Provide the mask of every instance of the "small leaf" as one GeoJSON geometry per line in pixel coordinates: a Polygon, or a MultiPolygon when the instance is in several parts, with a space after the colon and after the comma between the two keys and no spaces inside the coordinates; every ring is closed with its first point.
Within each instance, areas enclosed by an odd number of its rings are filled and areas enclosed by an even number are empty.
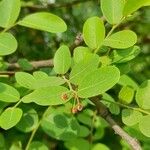
{"type": "Polygon", "coordinates": [[[144,109],[150,109],[150,80],[146,80],[148,81],[144,81],[140,86],[137,91],[136,96],[136,101],[139,106],[144,109]]]}
{"type": "Polygon", "coordinates": [[[111,55],[112,59],[113,59],[113,63],[124,63],[129,61],[135,58],[140,52],[140,48],[137,46],[132,46],[134,47],[130,47],[126,49],[122,49],[114,50],[113,51],[111,55]]]}
{"type": "Polygon", "coordinates": [[[118,95],[119,99],[119,101],[120,101],[125,104],[130,104],[133,100],[134,94],[134,90],[128,86],[123,86],[119,93],[119,97],[118,95]]]}
{"type": "Polygon", "coordinates": [[[43,143],[38,141],[34,141],[30,144],[29,149],[30,150],[49,150],[49,148],[43,143]]]}
{"type": "Polygon", "coordinates": [[[132,126],[138,124],[136,123],[140,123],[139,122],[142,117],[142,113],[139,112],[134,110],[128,109],[123,109],[122,112],[122,119],[123,123],[129,126],[132,126]]]}
{"type": "Polygon", "coordinates": [[[1,128],[5,129],[6,130],[7,130],[15,126],[20,120],[22,116],[22,110],[19,108],[9,108],[11,107],[8,108],[1,114],[0,119],[0,124],[1,128]]]}
{"type": "Polygon", "coordinates": [[[146,115],[146,116],[141,117],[139,124],[139,128],[140,130],[145,136],[150,137],[150,115],[146,115]]]}
{"type": "Polygon", "coordinates": [[[69,69],[71,65],[71,56],[70,51],[68,47],[64,45],[62,45],[56,52],[54,58],[54,69],[57,74],[65,74],[69,69]]]}
{"type": "Polygon", "coordinates": [[[51,137],[52,137],[59,140],[64,140],[64,141],[73,139],[77,137],[77,134],[79,129],[79,125],[75,118],[71,115],[67,115],[61,112],[58,112],[55,108],[54,110],[50,110],[52,111],[44,117],[42,121],[41,126],[45,133],[51,137]]]}
{"type": "Polygon", "coordinates": [[[108,67],[103,67],[96,70],[87,74],[79,85],[78,94],[79,97],[83,98],[87,98],[95,96],[101,94],[105,92],[111,88],[118,82],[120,77],[120,73],[118,69],[116,67],[112,66],[106,66],[108,67]]]}
{"type": "Polygon", "coordinates": [[[31,63],[26,59],[19,59],[18,62],[17,62],[22,70],[30,71],[33,70],[33,67],[31,63]]]}
{"type": "Polygon", "coordinates": [[[20,0],[2,0],[0,3],[0,26],[6,28],[7,28],[13,25],[17,19],[19,15],[21,6],[20,0]]]}
{"type": "Polygon", "coordinates": [[[73,58],[75,63],[77,63],[81,62],[84,58],[85,56],[86,58],[86,54],[89,53],[90,53],[90,49],[88,47],[78,46],[80,47],[76,47],[74,50],[73,58]]]}
{"type": "Polygon", "coordinates": [[[20,96],[18,91],[14,88],[6,84],[0,82],[0,101],[6,102],[9,103],[15,102],[19,101],[20,96]]]}
{"type": "Polygon", "coordinates": [[[93,150],[110,150],[106,145],[99,143],[95,145],[94,145],[92,149],[93,150]]]}
{"type": "Polygon", "coordinates": [[[123,86],[129,86],[136,90],[138,89],[138,85],[133,79],[126,75],[122,75],[120,78],[119,82],[117,83],[123,86]]]}
{"type": "Polygon", "coordinates": [[[90,48],[94,50],[99,49],[103,42],[105,35],[105,28],[102,20],[98,17],[92,17],[88,19],[87,19],[85,23],[84,22],[83,31],[83,37],[85,42],[88,46],[90,48]]]}
{"type": "Polygon", "coordinates": [[[49,86],[51,87],[41,88],[36,90],[22,98],[22,101],[25,103],[35,102],[36,104],[44,106],[51,105],[57,105],[65,103],[72,97],[70,92],[67,88],[60,86],[49,86]],[[64,94],[67,94],[67,99],[65,100],[62,99],[62,95],[64,94]]]}
{"type": "Polygon", "coordinates": [[[108,46],[114,48],[123,49],[128,48],[134,45],[137,41],[137,37],[135,33],[133,31],[129,30],[122,30],[124,31],[120,31],[111,35],[104,40],[103,44],[106,46],[108,46]]]}
{"type": "Polygon", "coordinates": [[[28,89],[34,89],[34,86],[33,86],[35,82],[35,79],[31,74],[23,72],[17,72],[16,74],[15,72],[15,77],[18,84],[28,89]]]}
{"type": "Polygon", "coordinates": [[[65,143],[65,147],[69,150],[90,150],[90,143],[88,142],[89,141],[82,138],[78,138],[76,139],[70,140],[66,142],[65,143]]]}
{"type": "Polygon", "coordinates": [[[54,33],[62,32],[66,31],[67,27],[64,21],[59,17],[53,14],[45,12],[39,12],[37,13],[31,14],[27,16],[17,23],[19,24],[19,25],[31,28],[40,30],[49,32],[54,33]]]}
{"type": "Polygon", "coordinates": [[[135,0],[126,0],[126,3],[125,4],[123,13],[125,17],[126,16],[129,15],[137,10],[145,5],[147,5],[149,2],[150,4],[149,0],[137,0],[139,1],[135,0]]]}
{"type": "Polygon", "coordinates": [[[38,115],[37,113],[32,107],[24,105],[26,106],[22,107],[21,108],[23,112],[23,115],[20,121],[16,126],[17,129],[21,131],[27,133],[25,132],[30,132],[37,127],[38,123],[38,115]]]}
{"type": "Polygon", "coordinates": [[[98,67],[99,61],[99,56],[97,54],[93,54],[87,53],[84,58],[81,62],[74,65],[72,69],[69,77],[71,79],[69,79],[71,83],[76,84],[78,85],[83,79],[86,75],[88,73],[94,70],[98,67]]]}
{"type": "Polygon", "coordinates": [[[116,24],[120,22],[123,16],[123,12],[124,2],[123,0],[101,0],[101,7],[103,14],[107,21],[111,24],[116,24]]]}
{"type": "Polygon", "coordinates": [[[3,56],[8,55],[16,51],[18,45],[16,40],[14,36],[12,34],[8,33],[1,33],[0,36],[0,56],[3,56]]]}

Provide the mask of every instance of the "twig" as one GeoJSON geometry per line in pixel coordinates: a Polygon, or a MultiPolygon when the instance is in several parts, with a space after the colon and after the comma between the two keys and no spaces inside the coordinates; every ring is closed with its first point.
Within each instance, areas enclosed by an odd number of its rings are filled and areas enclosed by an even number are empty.
{"type": "Polygon", "coordinates": [[[109,112],[106,106],[102,103],[100,101],[99,97],[93,97],[95,98],[91,98],[91,100],[96,106],[98,114],[105,119],[112,128],[116,134],[117,134],[123,139],[131,146],[133,150],[142,150],[142,149],[139,142],[138,141],[138,140],[132,137],[126,132],[114,121],[109,112]]]}

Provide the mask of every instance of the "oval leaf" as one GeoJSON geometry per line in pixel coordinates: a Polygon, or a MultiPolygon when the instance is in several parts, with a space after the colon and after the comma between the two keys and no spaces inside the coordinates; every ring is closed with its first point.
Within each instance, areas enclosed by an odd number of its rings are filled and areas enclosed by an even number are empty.
{"type": "Polygon", "coordinates": [[[120,22],[123,16],[124,0],[101,0],[101,7],[103,14],[107,21],[111,24],[116,24],[120,22]]]}
{"type": "Polygon", "coordinates": [[[137,42],[137,38],[136,34],[132,31],[128,30],[122,30],[124,31],[120,31],[111,35],[104,40],[103,44],[106,46],[108,46],[114,48],[123,49],[128,48],[132,46],[137,42]]]}
{"type": "Polygon", "coordinates": [[[148,0],[126,0],[126,3],[125,4],[123,13],[125,17],[126,16],[129,15],[137,10],[142,7],[148,4],[149,2],[150,4],[150,1],[148,0]]]}
{"type": "Polygon", "coordinates": [[[96,70],[86,75],[85,77],[79,85],[78,94],[79,97],[83,98],[87,98],[95,96],[103,93],[111,88],[119,81],[120,75],[119,69],[113,66],[106,66],[108,67],[103,67],[96,70]]]}
{"type": "Polygon", "coordinates": [[[28,89],[34,89],[34,86],[33,86],[36,80],[35,79],[31,74],[23,72],[17,72],[16,74],[15,72],[15,77],[18,84],[28,89]]]}
{"type": "Polygon", "coordinates": [[[14,88],[6,84],[0,82],[0,101],[11,103],[11,102],[15,102],[19,101],[20,96],[18,91],[14,88]]]}
{"type": "Polygon", "coordinates": [[[59,17],[53,14],[44,12],[37,12],[39,13],[35,13],[27,16],[17,23],[19,24],[19,25],[31,28],[40,30],[49,32],[54,33],[62,32],[66,31],[67,27],[64,21],[59,17]]]}
{"type": "Polygon", "coordinates": [[[1,114],[0,119],[0,127],[6,130],[7,130],[15,126],[20,120],[22,116],[22,110],[19,108],[8,108],[1,114]]]}
{"type": "Polygon", "coordinates": [[[150,115],[145,115],[147,116],[143,116],[140,121],[139,124],[139,128],[140,130],[145,136],[150,137],[150,115]]]}
{"type": "Polygon", "coordinates": [[[77,137],[77,135],[79,127],[78,123],[74,117],[73,116],[67,115],[61,112],[56,112],[58,111],[54,109],[53,112],[51,110],[50,114],[47,114],[46,117],[44,117],[41,124],[42,128],[46,134],[50,135],[49,136],[59,140],[69,140],[73,138],[77,137]]]}
{"type": "Polygon", "coordinates": [[[92,17],[88,19],[87,20],[84,24],[83,29],[83,37],[85,42],[88,46],[90,48],[94,50],[99,49],[103,42],[105,35],[105,28],[102,20],[98,17],[92,17]]]}
{"type": "Polygon", "coordinates": [[[70,51],[68,47],[64,45],[62,45],[56,52],[54,58],[54,69],[57,74],[65,74],[69,69],[71,65],[71,56],[70,51]]]}
{"type": "Polygon", "coordinates": [[[99,56],[97,54],[93,54],[87,53],[87,54],[84,58],[84,60],[79,63],[75,64],[72,69],[69,77],[71,79],[69,79],[71,83],[76,84],[78,85],[86,75],[88,73],[94,70],[98,67],[99,61],[99,56]]]}
{"type": "Polygon", "coordinates": [[[62,104],[68,101],[69,99],[70,101],[71,95],[70,91],[66,88],[61,86],[51,86],[53,87],[49,87],[38,89],[22,98],[22,101],[25,103],[35,102],[36,104],[44,106],[51,105],[57,105],[62,104]],[[65,94],[67,98],[64,101],[63,96],[65,94]]]}
{"type": "Polygon", "coordinates": [[[122,112],[122,119],[123,123],[129,126],[132,126],[138,124],[136,123],[140,123],[139,122],[143,115],[141,115],[143,114],[139,112],[134,110],[128,109],[123,109],[122,112]]]}
{"type": "Polygon", "coordinates": [[[1,56],[8,55],[16,51],[17,47],[17,42],[15,38],[12,34],[8,33],[3,33],[1,34],[0,35],[0,54],[1,56]]]}
{"type": "Polygon", "coordinates": [[[49,150],[49,149],[43,142],[35,141],[34,141],[30,144],[29,149],[30,150],[49,150]]]}
{"type": "Polygon", "coordinates": [[[13,25],[17,19],[19,15],[21,6],[20,1],[21,0],[2,0],[0,4],[0,26],[5,28],[9,27],[13,25]]]}
{"type": "Polygon", "coordinates": [[[136,101],[139,106],[144,109],[150,109],[150,80],[146,80],[148,81],[144,81],[140,86],[137,91],[136,96],[136,101]]]}
{"type": "Polygon", "coordinates": [[[26,105],[23,107],[20,108],[23,110],[23,115],[20,121],[16,126],[17,129],[21,131],[27,133],[25,132],[30,132],[37,127],[38,123],[39,123],[38,120],[38,115],[37,113],[33,108],[26,105]]]}

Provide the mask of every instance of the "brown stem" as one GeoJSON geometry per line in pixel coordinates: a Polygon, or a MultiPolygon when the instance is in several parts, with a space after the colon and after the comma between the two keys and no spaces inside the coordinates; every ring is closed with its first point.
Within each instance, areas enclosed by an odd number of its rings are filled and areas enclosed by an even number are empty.
{"type": "Polygon", "coordinates": [[[142,150],[142,149],[139,142],[138,141],[138,140],[132,137],[119,126],[111,116],[111,115],[108,110],[106,106],[102,103],[101,103],[99,98],[98,97],[95,97],[91,98],[91,100],[96,106],[98,114],[105,119],[114,131],[117,134],[123,139],[131,146],[133,150],[142,150]]]}

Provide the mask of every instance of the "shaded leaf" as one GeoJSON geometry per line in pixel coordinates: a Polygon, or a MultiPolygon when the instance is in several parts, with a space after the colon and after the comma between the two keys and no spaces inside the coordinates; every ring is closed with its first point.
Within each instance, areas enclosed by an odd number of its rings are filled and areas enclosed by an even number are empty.
{"type": "Polygon", "coordinates": [[[29,149],[30,150],[51,150],[43,143],[38,141],[34,141],[30,144],[29,149]]]}

